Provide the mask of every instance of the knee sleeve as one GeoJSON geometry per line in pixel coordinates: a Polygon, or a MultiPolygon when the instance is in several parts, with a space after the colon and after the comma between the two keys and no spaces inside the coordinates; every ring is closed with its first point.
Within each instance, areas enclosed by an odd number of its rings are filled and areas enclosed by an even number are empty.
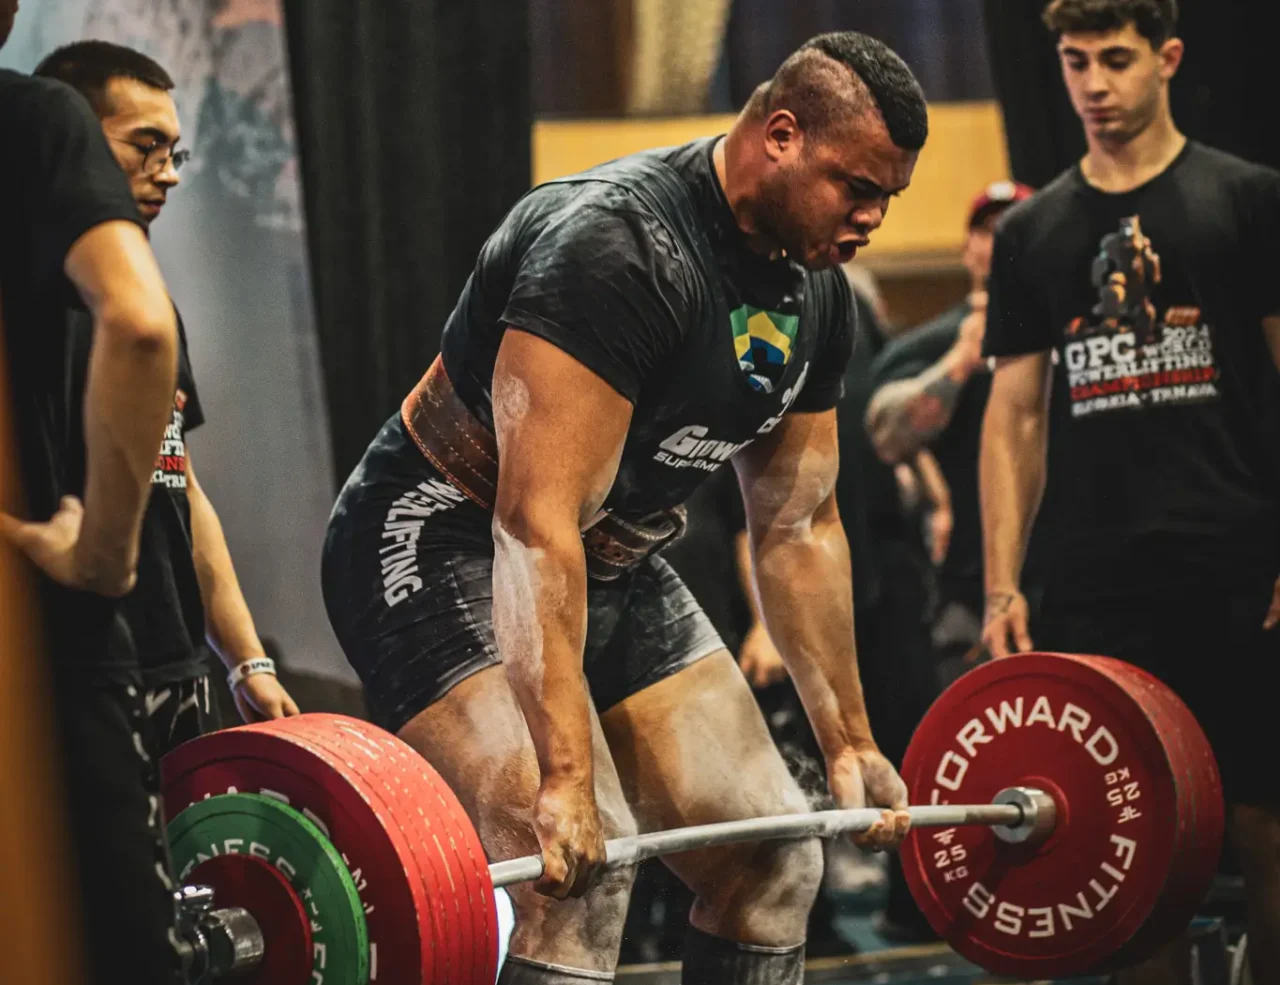
{"type": "Polygon", "coordinates": [[[687,931],[683,954],[682,985],[802,985],[804,974],[804,944],[787,947],[770,947],[738,943],[710,935],[691,927],[687,931]]]}
{"type": "Polygon", "coordinates": [[[498,977],[498,985],[583,985],[587,983],[613,982],[614,973],[580,969],[542,962],[520,957],[508,956],[498,977]]]}

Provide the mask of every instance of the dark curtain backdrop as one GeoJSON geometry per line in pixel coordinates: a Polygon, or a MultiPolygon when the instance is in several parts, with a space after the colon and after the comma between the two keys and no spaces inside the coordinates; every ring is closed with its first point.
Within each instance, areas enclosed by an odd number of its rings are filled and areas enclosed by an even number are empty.
{"type": "Polygon", "coordinates": [[[715,109],[740,109],[756,86],[769,78],[788,55],[810,37],[830,30],[859,30],[891,45],[912,67],[931,101],[966,101],[992,98],[993,90],[985,48],[982,0],[810,0],[734,0],[726,37],[726,68],[730,105],[715,109]]]}
{"type": "Polygon", "coordinates": [[[438,353],[441,330],[486,236],[529,184],[531,174],[528,13],[525,0],[479,3],[432,0],[284,0],[317,326],[326,385],[335,479],[343,481],[374,435],[438,353]]]}
{"type": "MultiPolygon", "coordinates": [[[[1185,61],[1171,88],[1171,100],[1177,124],[1191,137],[1255,161],[1280,168],[1280,132],[1269,122],[1274,110],[1270,100],[1275,91],[1273,55],[1269,50],[1270,36],[1255,23],[1248,0],[1182,0],[1179,33],[1187,45],[1185,61]]],[[[1044,0],[985,0],[986,28],[995,87],[1004,114],[1012,169],[1016,178],[1038,188],[1080,158],[1086,148],[1079,123],[1066,96],[1052,38],[1039,20],[1044,0]]]]}

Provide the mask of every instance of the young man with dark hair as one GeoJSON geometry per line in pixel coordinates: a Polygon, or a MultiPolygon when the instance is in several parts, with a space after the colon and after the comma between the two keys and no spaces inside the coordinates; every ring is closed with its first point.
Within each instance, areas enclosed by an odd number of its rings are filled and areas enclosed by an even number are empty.
{"type": "Polygon", "coordinates": [[[982,351],[992,247],[997,222],[1009,207],[1032,196],[1031,188],[1011,182],[995,182],[976,196],[969,209],[963,261],[969,276],[969,295],[933,320],[898,337],[884,348],[870,369],[876,389],[866,414],[866,427],[878,455],[889,464],[910,461],[924,447],[933,452],[950,492],[953,529],[939,570],[940,604],[939,619],[952,627],[947,631],[967,639],[962,652],[978,640],[983,610],[983,595],[977,467],[982,422],[990,386],[990,375],[982,351]]]}
{"type": "MultiPolygon", "coordinates": [[[[0,530],[39,567],[57,742],[48,766],[62,775],[80,920],[68,939],[83,944],[88,982],[178,982],[181,964],[173,939],[174,903],[157,803],[158,775],[136,740],[145,716],[138,664],[116,602],[135,584],[140,537],[156,452],[171,413],[178,345],[174,313],[125,182],[89,106],[79,94],[59,83],[0,69],[0,297],[27,519],[0,514],[0,530]],[[68,330],[68,308],[82,308],[92,332],[76,335],[68,330]],[[77,377],[68,369],[75,362],[85,368],[77,377]]],[[[0,0],[0,45],[8,38],[17,3],[0,0]]]]}
{"type": "Polygon", "coordinates": [[[1037,648],[1115,655],[1147,669],[1168,682],[1198,717],[1217,753],[1229,810],[1229,831],[1245,877],[1254,981],[1280,982],[1280,780],[1255,756],[1274,745],[1274,668],[1280,657],[1280,433],[1277,392],[1280,387],[1280,175],[1184,138],[1170,116],[1169,86],[1183,55],[1173,0],[1054,0],[1045,20],[1056,33],[1065,82],[1088,139],[1087,156],[1036,196],[1008,212],[995,239],[985,347],[997,360],[985,422],[980,468],[987,594],[986,641],[995,657],[1037,648]],[[1032,626],[1018,582],[1023,555],[1042,494],[1046,584],[1041,617],[1032,626]]]}
{"type": "MultiPolygon", "coordinates": [[[[294,714],[299,710],[280,683],[258,637],[234,569],[218,515],[198,481],[187,446],[187,433],[203,424],[204,416],[193,378],[184,329],[179,316],[179,370],[170,423],[152,473],[152,494],[142,529],[137,586],[121,603],[139,655],[155,752],[160,755],[184,741],[217,727],[210,687],[206,635],[227,667],[233,698],[245,722],[294,714]]],[[[35,75],[60,80],[79,90],[95,109],[114,155],[128,179],[143,222],[148,227],[159,215],[189,153],[178,147],[182,133],[168,73],[150,58],[127,47],[97,40],[73,43],[52,53],[36,68],[35,75]]],[[[92,330],[86,319],[74,316],[71,331],[86,334],[92,330]]]]}
{"type": "MultiPolygon", "coordinates": [[[[839,268],[882,222],[892,196],[907,187],[928,128],[924,96],[908,68],[886,46],[857,35],[832,35],[807,43],[759,90],[725,136],[637,155],[534,189],[516,205],[486,244],[444,332],[441,356],[374,441],[335,505],[324,552],[324,590],[330,618],[378,719],[420,751],[459,793],[492,859],[541,850],[546,872],[538,885],[511,889],[518,922],[501,980],[506,985],[561,985],[612,980],[633,875],[627,868],[601,873],[604,839],[637,830],[805,810],[806,799],[786,770],[741,672],[685,585],[657,552],[682,526],[681,504],[705,477],[732,460],[742,486],[761,610],[811,716],[837,803],[890,807],[864,843],[889,847],[906,833],[905,786],[871,737],[856,667],[849,549],[835,504],[837,401],[856,326],[849,284],[839,268]]],[[[802,980],[805,927],[823,868],[819,844],[801,841],[692,852],[667,861],[696,895],[684,957],[685,982],[797,984],[802,980]]]]}

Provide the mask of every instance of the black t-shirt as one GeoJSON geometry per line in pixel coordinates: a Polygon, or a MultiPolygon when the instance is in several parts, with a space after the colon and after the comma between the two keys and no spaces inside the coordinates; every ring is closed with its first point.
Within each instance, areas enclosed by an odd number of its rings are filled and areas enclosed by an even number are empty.
{"type": "MultiPolygon", "coordinates": [[[[204,417],[193,376],[184,325],[179,314],[179,364],[171,420],[165,432],[152,475],[152,493],[144,517],[140,538],[136,588],[120,602],[120,611],[128,624],[146,685],[151,687],[206,674],[208,650],[204,643],[204,610],[195,571],[187,483],[186,434],[203,424],[204,417]]],[[[70,316],[71,349],[73,356],[72,391],[83,392],[92,340],[92,323],[86,311],[73,311],[70,316]]],[[[73,485],[84,485],[84,455],[72,461],[67,472],[73,485]]],[[[72,447],[84,448],[81,421],[77,418],[71,419],[72,447]]]]}
{"type": "MultiPolygon", "coordinates": [[[[28,516],[43,519],[53,514],[62,495],[83,495],[83,477],[71,474],[75,461],[83,461],[83,392],[72,385],[74,355],[67,311],[83,306],[63,270],[71,246],[93,227],[112,220],[140,221],[127,183],[107,145],[98,120],[83,97],[63,84],[0,69],[0,301],[3,305],[16,426],[28,516]]],[[[127,635],[115,617],[116,605],[100,597],[63,589],[46,580],[42,583],[48,618],[49,641],[57,660],[85,666],[126,666],[133,661],[127,635]]]]}
{"type": "Polygon", "coordinates": [[[599,171],[535,188],[518,203],[487,242],[443,334],[444,365],[461,398],[485,423],[491,423],[490,388],[496,353],[507,325],[538,336],[571,354],[635,405],[615,485],[604,505],[621,516],[638,517],[684,501],[707,475],[721,468],[736,451],[773,428],[787,411],[822,411],[835,407],[856,328],[849,284],[838,269],[812,274],[785,259],[770,260],[752,252],[738,229],[713,169],[713,138],[635,156],[609,166],[609,180],[595,178],[599,171]],[[704,230],[720,277],[714,285],[696,260],[700,247],[657,213],[633,187],[653,184],[644,170],[656,160],[674,169],[689,189],[668,203],[692,227],[704,230]],[[731,324],[719,324],[708,316],[715,291],[723,291],[731,324]]]}
{"type": "MultiPolygon", "coordinates": [[[[991,375],[982,367],[966,381],[947,428],[929,445],[949,486],[951,494],[954,525],[949,551],[938,575],[949,597],[960,598],[972,605],[980,605],[983,593],[981,523],[978,484],[978,463],[983,418],[991,384],[991,375]]],[[[875,386],[917,377],[940,361],[957,341],[961,324],[973,310],[964,300],[933,319],[890,343],[876,360],[872,370],[875,386]]]]}
{"type": "Polygon", "coordinates": [[[1223,584],[1222,578],[1273,577],[1280,566],[1276,467],[1280,444],[1276,413],[1277,374],[1261,329],[1262,318],[1280,313],[1280,174],[1192,142],[1165,172],[1131,193],[1107,194],[1088,186],[1077,166],[1031,200],[1009,210],[996,236],[985,347],[989,355],[1006,356],[1052,350],[1055,356],[1048,457],[1048,484],[1040,521],[1047,526],[1047,569],[1061,591],[1086,595],[1159,592],[1173,580],[1223,584]]]}

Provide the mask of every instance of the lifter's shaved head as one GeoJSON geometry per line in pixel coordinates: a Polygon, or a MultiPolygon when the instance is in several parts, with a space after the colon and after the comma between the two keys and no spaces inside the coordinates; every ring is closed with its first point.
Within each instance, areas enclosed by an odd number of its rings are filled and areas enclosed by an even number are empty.
{"type": "Polygon", "coordinates": [[[878,114],[895,145],[906,151],[918,151],[924,146],[928,131],[927,105],[922,89],[906,63],[884,44],[858,32],[835,32],[814,37],[785,61],[771,80],[761,85],[752,96],[748,111],[763,118],[780,109],[790,110],[802,130],[814,137],[825,138],[856,125],[870,113],[878,114]]]}
{"type": "Polygon", "coordinates": [[[856,32],[841,32],[815,37],[786,60],[771,79],[756,90],[725,143],[725,188],[740,225],[763,250],[782,249],[793,259],[814,270],[849,261],[882,222],[890,199],[906,188],[928,131],[927,105],[921,87],[903,60],[882,43],[856,32]]]}

